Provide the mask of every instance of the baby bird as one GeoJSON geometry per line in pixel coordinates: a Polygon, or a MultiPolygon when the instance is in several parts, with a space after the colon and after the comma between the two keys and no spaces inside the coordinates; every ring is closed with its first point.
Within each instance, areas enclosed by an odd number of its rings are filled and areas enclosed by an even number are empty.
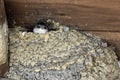
{"type": "Polygon", "coordinates": [[[34,34],[35,33],[44,34],[47,32],[48,32],[48,27],[46,25],[39,23],[37,23],[33,29],[34,34]]]}

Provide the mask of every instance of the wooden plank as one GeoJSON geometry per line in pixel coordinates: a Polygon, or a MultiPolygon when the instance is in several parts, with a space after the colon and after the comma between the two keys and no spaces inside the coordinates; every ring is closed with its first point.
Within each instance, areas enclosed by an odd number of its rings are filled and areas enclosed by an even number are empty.
{"type": "Polygon", "coordinates": [[[43,0],[5,0],[6,7],[8,18],[9,24],[19,25],[23,26],[30,27],[41,19],[46,18],[51,18],[61,22],[62,23],[66,25],[74,25],[79,26],[78,28],[82,30],[90,30],[107,31],[120,31],[120,8],[119,10],[120,4],[120,0],[64,0],[43,0]]]}
{"type": "Polygon", "coordinates": [[[7,57],[8,52],[8,45],[7,40],[8,40],[7,27],[8,29],[7,25],[5,11],[3,0],[0,0],[0,77],[3,77],[4,73],[8,70],[8,60],[7,62],[8,58],[7,59],[8,55],[7,57]]]}
{"type": "Polygon", "coordinates": [[[81,5],[85,5],[88,6],[86,5],[93,6],[94,6],[106,8],[118,9],[119,11],[119,5],[120,7],[119,3],[120,5],[120,0],[101,0],[103,1],[99,0],[48,0],[50,1],[46,0],[24,0],[22,1],[18,0],[20,1],[16,0],[4,0],[7,2],[13,2],[26,3],[57,3],[62,4],[60,3],[64,4],[62,3],[71,4],[81,5]],[[112,5],[112,6],[111,7],[111,5],[112,5]]]}
{"type": "Polygon", "coordinates": [[[102,40],[108,42],[108,45],[114,47],[115,48],[115,52],[116,52],[118,57],[119,57],[118,59],[120,60],[120,36],[120,32],[105,32],[91,31],[85,31],[91,33],[97,36],[101,37],[102,40]]]}

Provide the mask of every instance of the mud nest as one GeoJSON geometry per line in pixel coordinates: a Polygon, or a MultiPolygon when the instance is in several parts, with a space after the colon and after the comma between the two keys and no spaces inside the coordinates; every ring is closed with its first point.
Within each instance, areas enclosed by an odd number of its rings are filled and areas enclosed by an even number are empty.
{"type": "Polygon", "coordinates": [[[119,66],[118,66],[115,52],[109,47],[108,47],[106,42],[102,42],[100,38],[85,32],[80,32],[76,30],[72,29],[70,29],[66,26],[61,25],[58,23],[51,20],[48,21],[52,24],[53,24],[52,27],[57,29],[54,31],[50,31],[44,34],[39,34],[31,32],[23,31],[24,30],[21,31],[22,28],[18,29],[10,29],[10,33],[9,38],[10,42],[9,44],[10,60],[9,64],[10,68],[9,72],[6,73],[6,78],[8,78],[18,80],[119,80],[119,66]]]}

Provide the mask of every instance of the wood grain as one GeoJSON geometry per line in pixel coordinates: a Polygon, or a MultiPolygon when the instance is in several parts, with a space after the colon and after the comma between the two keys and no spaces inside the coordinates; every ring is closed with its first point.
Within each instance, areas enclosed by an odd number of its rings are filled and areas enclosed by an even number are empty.
{"type": "Polygon", "coordinates": [[[2,25],[5,20],[4,17],[5,17],[4,13],[5,14],[4,12],[5,8],[4,10],[3,0],[0,0],[0,25],[2,25]]]}
{"type": "Polygon", "coordinates": [[[119,10],[120,6],[119,4],[120,2],[119,0],[64,0],[66,1],[62,0],[25,0],[5,0],[6,8],[8,16],[9,22],[9,24],[13,24],[18,25],[30,27],[40,20],[40,19],[47,18],[51,18],[61,22],[62,23],[66,25],[74,25],[79,26],[79,29],[84,30],[90,30],[115,31],[120,31],[120,8],[119,10]]]}

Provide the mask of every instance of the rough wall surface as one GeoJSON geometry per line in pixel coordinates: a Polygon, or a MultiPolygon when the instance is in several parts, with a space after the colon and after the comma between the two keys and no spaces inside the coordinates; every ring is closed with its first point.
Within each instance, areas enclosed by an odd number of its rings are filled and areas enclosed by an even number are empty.
{"type": "Polygon", "coordinates": [[[7,70],[7,64],[8,66],[7,60],[7,56],[8,50],[7,45],[8,47],[7,43],[8,39],[6,38],[8,37],[7,33],[8,29],[7,31],[8,28],[6,18],[4,6],[4,4],[3,0],[0,0],[0,77],[2,77],[7,70]]]}

